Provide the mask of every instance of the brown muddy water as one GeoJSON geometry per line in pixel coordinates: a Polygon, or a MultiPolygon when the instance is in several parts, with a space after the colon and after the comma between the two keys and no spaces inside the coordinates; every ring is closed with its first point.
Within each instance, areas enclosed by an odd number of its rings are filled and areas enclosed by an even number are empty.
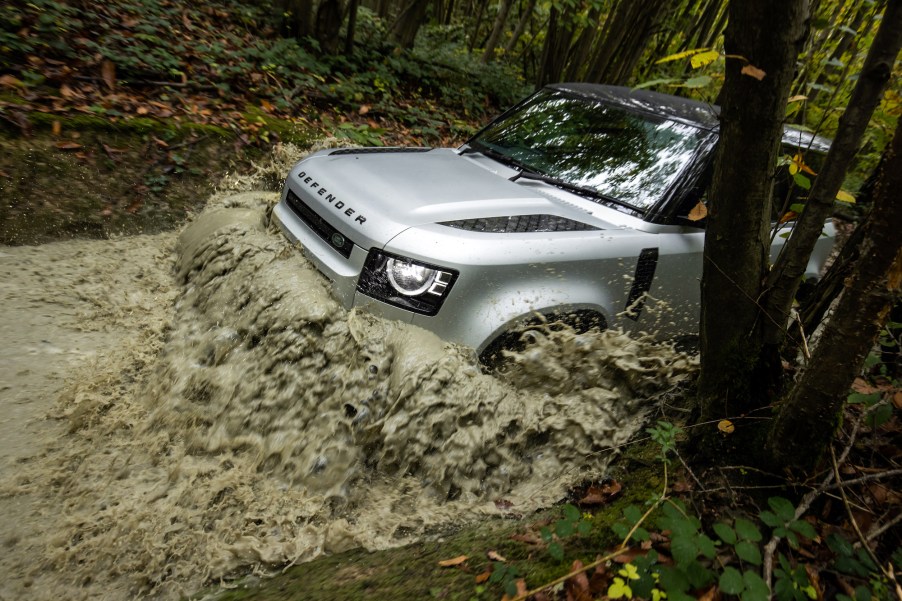
{"type": "Polygon", "coordinates": [[[483,374],[470,351],[445,343],[428,332],[340,307],[322,276],[267,221],[275,193],[254,191],[266,169],[255,177],[232,181],[179,233],[0,249],[3,348],[0,352],[0,470],[0,599],[174,599],[194,593],[203,586],[250,573],[264,574],[329,553],[356,547],[378,549],[401,545],[483,517],[532,511],[558,501],[573,483],[602,476],[616,446],[626,442],[640,427],[654,397],[692,373],[695,361],[668,348],[615,333],[548,332],[516,359],[516,365],[504,378],[483,374]]]}

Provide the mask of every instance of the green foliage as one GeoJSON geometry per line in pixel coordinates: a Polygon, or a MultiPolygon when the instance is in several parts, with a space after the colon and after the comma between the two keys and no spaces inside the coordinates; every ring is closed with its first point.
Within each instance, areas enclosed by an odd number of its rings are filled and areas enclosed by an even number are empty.
{"type": "Polygon", "coordinates": [[[653,441],[661,446],[661,457],[665,462],[669,461],[669,453],[675,451],[677,438],[683,434],[683,430],[669,422],[663,421],[658,421],[655,427],[646,429],[653,441]]]}
{"type": "Polygon", "coordinates": [[[548,554],[557,561],[562,561],[564,557],[564,551],[562,540],[576,535],[587,536],[591,530],[591,522],[587,517],[582,515],[578,508],[571,504],[566,504],[561,509],[561,517],[551,526],[543,527],[540,532],[542,539],[548,546],[548,554]]]}

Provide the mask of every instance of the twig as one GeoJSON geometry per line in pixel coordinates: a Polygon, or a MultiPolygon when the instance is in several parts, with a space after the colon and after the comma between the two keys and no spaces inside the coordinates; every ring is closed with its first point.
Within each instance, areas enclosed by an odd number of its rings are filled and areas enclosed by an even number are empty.
{"type": "Polygon", "coordinates": [[[902,513],[898,513],[893,519],[883,524],[877,524],[869,530],[866,536],[866,540],[869,542],[880,536],[885,532],[899,523],[902,519],[902,513]]]}
{"type": "Polygon", "coordinates": [[[823,489],[823,491],[833,490],[839,488],[844,488],[864,483],[875,480],[902,475],[902,468],[890,470],[877,473],[868,474],[851,480],[839,481],[823,489]]]}
{"type": "MultiPolygon", "coordinates": [[[[849,503],[844,487],[840,486],[840,492],[851,524],[862,545],[874,563],[878,567],[885,577],[889,578],[891,576],[882,565],[868,544],[868,541],[862,532],[855,518],[849,503]]],[[[833,448],[831,446],[830,451],[836,480],[839,485],[841,478],[839,468],[833,448]]]]}

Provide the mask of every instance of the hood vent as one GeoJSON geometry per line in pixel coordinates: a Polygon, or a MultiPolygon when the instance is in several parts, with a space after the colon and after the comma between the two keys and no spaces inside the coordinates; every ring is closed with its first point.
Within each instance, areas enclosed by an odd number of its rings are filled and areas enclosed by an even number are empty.
{"type": "Polygon", "coordinates": [[[363,148],[346,148],[335,150],[329,153],[330,156],[339,155],[368,154],[381,154],[404,153],[418,153],[431,151],[433,147],[367,147],[363,148]]]}
{"type": "Polygon", "coordinates": [[[521,233],[544,232],[566,232],[599,230],[600,228],[566,218],[553,215],[541,214],[482,218],[442,222],[441,225],[467,231],[490,233],[521,233]]]}

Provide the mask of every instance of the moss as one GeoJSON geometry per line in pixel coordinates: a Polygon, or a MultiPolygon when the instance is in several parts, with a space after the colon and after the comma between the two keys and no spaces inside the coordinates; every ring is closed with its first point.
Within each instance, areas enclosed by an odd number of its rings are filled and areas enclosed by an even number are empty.
{"type": "MultiPolygon", "coordinates": [[[[313,128],[305,123],[283,119],[271,116],[258,107],[247,105],[243,117],[248,123],[261,125],[261,134],[266,135],[266,132],[271,132],[277,136],[280,141],[293,143],[299,146],[309,146],[318,136],[318,132],[313,128]]],[[[266,140],[271,143],[276,140],[266,140]]]]}
{"type": "Polygon", "coordinates": [[[208,124],[178,122],[174,120],[161,120],[143,117],[130,118],[113,121],[106,117],[95,115],[78,115],[62,116],[34,111],[27,115],[30,123],[37,129],[48,129],[52,127],[54,122],[59,122],[65,130],[104,132],[108,132],[143,135],[152,134],[164,135],[168,137],[185,137],[193,133],[212,135],[222,138],[235,138],[234,133],[225,128],[208,124]]]}

